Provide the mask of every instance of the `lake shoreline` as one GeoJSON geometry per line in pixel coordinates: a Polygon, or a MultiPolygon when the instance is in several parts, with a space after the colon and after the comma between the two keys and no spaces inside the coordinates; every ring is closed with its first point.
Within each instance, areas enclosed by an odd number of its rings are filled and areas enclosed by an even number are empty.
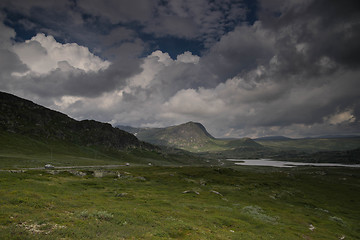
{"type": "Polygon", "coordinates": [[[227,161],[234,162],[235,165],[242,166],[257,166],[278,167],[284,167],[288,168],[295,167],[303,166],[324,167],[351,167],[356,168],[360,167],[360,164],[355,164],[351,165],[349,164],[331,163],[314,163],[298,162],[294,162],[280,161],[269,159],[226,159],[227,161]]]}

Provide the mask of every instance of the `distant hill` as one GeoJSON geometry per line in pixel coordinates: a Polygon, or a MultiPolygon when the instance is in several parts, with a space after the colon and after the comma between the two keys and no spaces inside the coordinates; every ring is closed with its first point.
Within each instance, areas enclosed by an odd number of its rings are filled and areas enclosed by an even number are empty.
{"type": "Polygon", "coordinates": [[[179,147],[184,147],[194,145],[202,145],[206,143],[210,139],[214,138],[208,133],[203,125],[199,123],[189,122],[184,124],[178,125],[165,128],[157,128],[140,131],[137,134],[138,138],[144,140],[142,141],[147,141],[161,145],[167,145],[179,147]]]}
{"type": "Polygon", "coordinates": [[[275,151],[295,151],[311,153],[323,151],[347,151],[356,149],[360,147],[360,137],[343,137],[335,138],[337,137],[328,138],[324,138],[312,138],[290,139],[255,139],[256,142],[266,147],[275,151]]]}
{"type": "Polygon", "coordinates": [[[273,141],[278,141],[291,140],[293,139],[283,136],[265,136],[267,137],[262,137],[254,139],[256,141],[268,141],[266,140],[273,141]]]}
{"type": "Polygon", "coordinates": [[[249,138],[245,137],[245,138],[229,140],[226,142],[226,146],[230,148],[251,148],[255,149],[263,147],[261,145],[257,143],[253,140],[249,138]]]}
{"type": "Polygon", "coordinates": [[[237,149],[238,148],[244,150],[253,151],[263,147],[249,138],[235,139],[217,139],[207,132],[206,128],[201,123],[189,122],[178,125],[162,128],[136,128],[125,126],[116,126],[122,129],[134,133],[140,140],[154,144],[174,147],[192,152],[213,152],[237,149]]]}
{"type": "Polygon", "coordinates": [[[314,153],[305,159],[302,159],[303,162],[317,162],[321,163],[322,162],[333,162],[337,163],[339,162],[345,164],[360,164],[360,148],[355,149],[346,151],[327,151],[314,153]]]}
{"type": "Polygon", "coordinates": [[[194,146],[202,146],[207,143],[210,139],[214,139],[214,137],[210,135],[202,124],[193,122],[189,122],[180,125],[163,128],[137,128],[126,126],[116,126],[123,130],[135,134],[140,140],[155,144],[160,145],[170,146],[185,149],[194,146]]]}
{"type": "Polygon", "coordinates": [[[312,137],[310,138],[317,139],[329,139],[338,138],[336,139],[345,138],[360,138],[360,135],[321,135],[323,136],[312,137]]]}

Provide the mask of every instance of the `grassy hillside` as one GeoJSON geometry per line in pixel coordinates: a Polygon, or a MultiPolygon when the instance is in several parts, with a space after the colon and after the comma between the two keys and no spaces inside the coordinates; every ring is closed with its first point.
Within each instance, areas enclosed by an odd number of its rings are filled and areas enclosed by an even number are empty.
{"type": "Polygon", "coordinates": [[[358,200],[360,189],[360,176],[358,170],[337,168],[328,169],[310,168],[282,169],[246,167],[238,167],[234,169],[194,167],[147,167],[143,168],[130,166],[113,170],[100,171],[94,170],[4,172],[0,172],[0,239],[167,239],[327,239],[360,239],[360,204],[358,200]]]}
{"type": "Polygon", "coordinates": [[[99,122],[91,120],[77,121],[59,112],[51,110],[24,99],[6,93],[0,92],[0,130],[30,137],[42,141],[59,140],[84,146],[102,146],[115,149],[123,149],[131,147],[140,147],[151,148],[151,146],[141,142],[133,135],[119,129],[113,127],[109,124],[99,122]]]}

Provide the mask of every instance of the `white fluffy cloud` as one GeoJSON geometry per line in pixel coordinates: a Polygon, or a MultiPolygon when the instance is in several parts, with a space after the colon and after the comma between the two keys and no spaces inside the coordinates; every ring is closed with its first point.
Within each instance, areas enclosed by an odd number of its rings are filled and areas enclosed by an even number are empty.
{"type": "Polygon", "coordinates": [[[215,92],[201,88],[197,91],[194,89],[187,89],[181,90],[174,95],[169,101],[164,103],[164,112],[163,116],[166,116],[171,118],[176,117],[172,114],[174,113],[179,116],[185,115],[187,118],[192,117],[199,118],[209,117],[226,112],[226,105],[223,99],[217,97],[215,92]]]}
{"type": "Polygon", "coordinates": [[[158,49],[149,55],[150,56],[145,57],[141,66],[142,70],[140,73],[128,79],[128,83],[129,87],[134,87],[149,88],[156,85],[163,84],[169,84],[172,80],[166,73],[168,69],[173,69],[171,70],[187,68],[188,64],[193,65],[199,63],[200,57],[192,54],[191,52],[187,51],[182,54],[178,55],[176,60],[174,60],[170,57],[168,53],[164,53],[158,49]],[[170,78],[164,79],[163,75],[167,76],[170,78]],[[164,81],[165,79],[166,83],[164,81]]]}
{"type": "Polygon", "coordinates": [[[189,63],[193,63],[197,64],[199,62],[200,58],[201,57],[192,54],[191,52],[187,51],[182,54],[177,56],[177,60],[178,62],[189,63]]]}
{"type": "Polygon", "coordinates": [[[142,72],[136,75],[129,79],[128,80],[129,87],[135,87],[148,88],[148,86],[152,84],[156,78],[155,77],[159,72],[167,66],[171,64],[173,61],[167,53],[164,53],[160,51],[156,51],[154,52],[144,59],[144,61],[141,66],[142,70],[142,72]]]}
{"type": "Polygon", "coordinates": [[[62,44],[56,41],[53,37],[40,33],[23,43],[14,44],[13,49],[23,63],[27,65],[30,71],[27,73],[46,74],[58,68],[65,71],[75,68],[88,72],[96,72],[107,69],[110,65],[110,61],[105,61],[91,53],[87,47],[81,46],[75,43],[62,44]]]}

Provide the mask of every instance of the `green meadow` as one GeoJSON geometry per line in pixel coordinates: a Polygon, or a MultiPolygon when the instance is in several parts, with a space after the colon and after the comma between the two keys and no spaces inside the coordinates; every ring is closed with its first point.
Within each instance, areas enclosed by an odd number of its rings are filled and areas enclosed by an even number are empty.
{"type": "Polygon", "coordinates": [[[38,170],[0,171],[0,239],[229,239],[360,239],[360,174],[357,168],[280,168],[235,166],[230,168],[183,166],[172,167],[148,166],[130,166],[116,169],[38,170]]]}

